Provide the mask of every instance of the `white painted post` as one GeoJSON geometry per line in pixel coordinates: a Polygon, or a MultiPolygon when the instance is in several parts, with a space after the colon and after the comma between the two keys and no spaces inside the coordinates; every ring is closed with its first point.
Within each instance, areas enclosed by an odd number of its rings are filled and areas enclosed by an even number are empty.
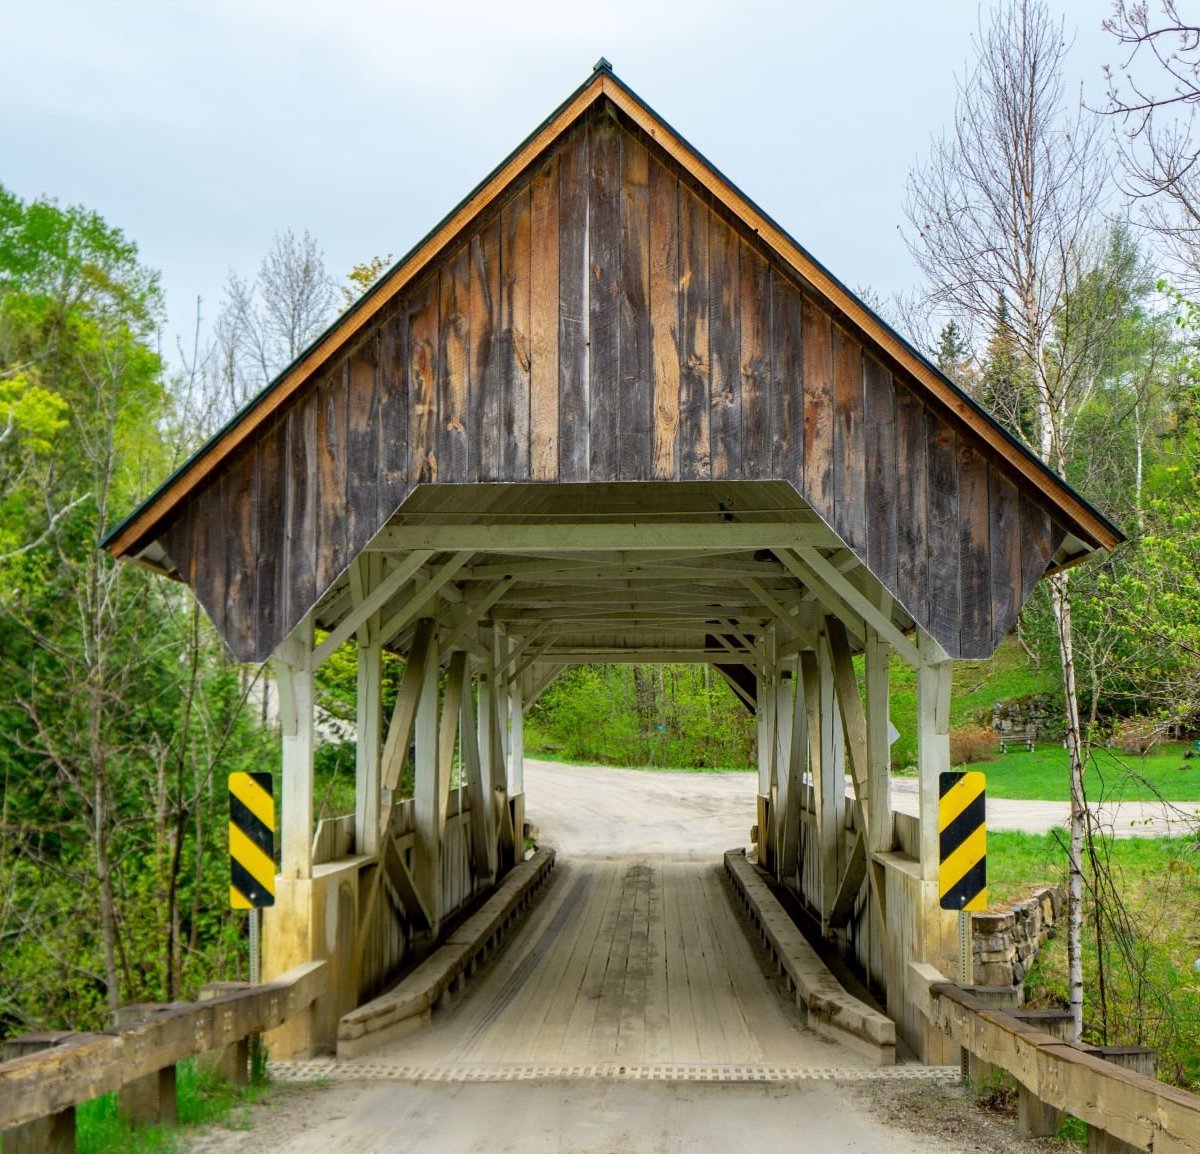
{"type": "Polygon", "coordinates": [[[792,796],[789,790],[789,767],[794,701],[795,680],[792,676],[786,677],[782,662],[777,662],[773,707],[775,737],[772,772],[774,805],[773,816],[774,821],[773,842],[775,873],[778,878],[784,878],[784,847],[789,808],[792,796]]]}
{"type": "Polygon", "coordinates": [[[313,671],[312,667],[313,633],[312,618],[308,617],[278,649],[273,661],[279,691],[282,735],[281,844],[281,873],[285,878],[308,879],[312,877],[314,712],[313,671]]]}
{"type": "Polygon", "coordinates": [[[415,882],[432,921],[435,935],[440,924],[441,908],[441,847],[444,815],[442,799],[444,792],[439,761],[438,687],[439,667],[436,633],[431,640],[414,727],[415,767],[414,812],[415,834],[415,882]]]}
{"type": "Polygon", "coordinates": [[[780,779],[784,816],[781,843],[781,877],[793,884],[798,869],[803,816],[804,777],[808,756],[807,712],[802,660],[797,658],[788,700],[790,715],[787,725],[787,742],[780,779]]]}
{"type": "Polygon", "coordinates": [[[890,793],[889,683],[890,647],[875,630],[867,628],[865,660],[866,708],[868,751],[868,795],[870,811],[870,852],[890,852],[893,847],[893,826],[890,793]]]}
{"type": "Polygon", "coordinates": [[[382,674],[382,649],[374,632],[367,644],[359,643],[357,653],[355,834],[355,851],[359,854],[375,855],[378,851],[380,814],[380,777],[382,722],[381,678],[382,674]]]}
{"type": "Polygon", "coordinates": [[[918,630],[918,646],[923,659],[917,670],[917,708],[921,867],[922,880],[937,882],[939,859],[938,810],[940,773],[950,770],[949,722],[952,663],[942,657],[940,649],[923,631],[918,630]]]}
{"type": "Polygon", "coordinates": [[[476,738],[484,796],[491,799],[493,787],[497,784],[494,763],[498,752],[495,748],[494,725],[495,697],[497,693],[495,635],[493,628],[483,625],[478,631],[479,642],[490,656],[480,670],[478,678],[478,709],[476,719],[476,738]]]}
{"type": "MultiPolygon", "coordinates": [[[[508,740],[509,744],[508,771],[508,790],[510,798],[524,793],[523,775],[524,769],[524,706],[520,678],[515,677],[508,681],[506,673],[508,689],[508,740]]],[[[519,841],[522,833],[518,829],[516,833],[519,841]]],[[[510,639],[508,645],[515,647],[510,639]]]]}
{"type": "Polygon", "coordinates": [[[839,844],[843,833],[845,810],[845,746],[841,720],[835,696],[831,659],[827,641],[822,633],[818,650],[820,735],[820,766],[814,776],[818,786],[818,823],[820,835],[822,933],[828,933],[828,919],[836,899],[839,880],[839,844]]]}

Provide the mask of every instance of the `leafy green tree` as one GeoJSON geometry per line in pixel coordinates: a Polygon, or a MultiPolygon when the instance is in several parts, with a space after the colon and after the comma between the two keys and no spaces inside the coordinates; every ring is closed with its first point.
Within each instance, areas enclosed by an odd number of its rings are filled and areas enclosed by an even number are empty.
{"type": "Polygon", "coordinates": [[[15,1028],[55,1025],[96,1026],[125,999],[168,999],[207,976],[223,976],[237,958],[223,865],[224,793],[215,771],[256,765],[262,758],[262,735],[250,725],[241,680],[186,592],[135,567],[113,563],[97,540],[162,474],[171,454],[162,432],[172,424],[171,396],[155,343],[162,304],[156,276],[140,264],[134,244],[92,212],[43,200],[26,203],[0,188],[0,428],[0,500],[6,512],[0,558],[0,776],[4,780],[0,874],[9,898],[0,908],[0,1025],[15,1028]]]}

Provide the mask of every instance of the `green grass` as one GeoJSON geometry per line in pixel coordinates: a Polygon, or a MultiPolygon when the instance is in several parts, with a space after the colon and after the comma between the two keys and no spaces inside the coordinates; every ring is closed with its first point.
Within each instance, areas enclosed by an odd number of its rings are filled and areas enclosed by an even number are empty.
{"type": "Polygon", "coordinates": [[[133,1127],[118,1114],[117,1094],[106,1094],[80,1105],[76,1113],[77,1154],[171,1154],[181,1148],[180,1144],[188,1129],[221,1122],[233,1129],[246,1128],[249,1122],[240,1118],[239,1111],[244,1105],[261,1097],[267,1088],[264,1082],[258,1080],[241,1093],[215,1075],[198,1069],[192,1060],[177,1066],[177,1125],[133,1127]]]}
{"type": "MultiPolygon", "coordinates": [[[[1097,857],[1111,877],[1111,888],[1121,895],[1122,917],[1113,919],[1111,898],[1105,899],[1110,915],[1098,920],[1095,894],[1110,889],[1095,883],[1090,859],[1085,858],[1084,927],[1085,1041],[1098,1043],[1151,1046],[1158,1050],[1160,1078],[1185,1087],[1200,1087],[1200,977],[1193,965],[1200,956],[1200,843],[1194,838],[1096,839],[1097,857]],[[1100,1001],[1100,945],[1106,957],[1107,1036],[1100,1001]],[[1114,925],[1124,923],[1129,938],[1124,949],[1116,939],[1114,925]],[[1097,921],[1102,929],[1103,943],[1097,941],[1097,921]]],[[[1065,834],[1031,835],[1005,831],[988,835],[989,904],[993,908],[1026,895],[1036,886],[1049,883],[1066,886],[1065,834]]],[[[1026,980],[1027,1001],[1031,1008],[1067,1005],[1065,924],[1041,951],[1026,980]]]]}
{"type": "MultiPolygon", "coordinates": [[[[1143,757],[1122,754],[1102,747],[1093,748],[1085,773],[1085,788],[1089,801],[1129,801],[1162,799],[1175,802],[1200,802],[1200,758],[1185,759],[1184,754],[1193,748],[1185,742],[1162,745],[1143,757]]],[[[1011,799],[1069,801],[1068,753],[1057,743],[1037,746],[1033,752],[1022,749],[999,755],[992,761],[973,765],[987,774],[987,790],[992,797],[1011,799]]]]}

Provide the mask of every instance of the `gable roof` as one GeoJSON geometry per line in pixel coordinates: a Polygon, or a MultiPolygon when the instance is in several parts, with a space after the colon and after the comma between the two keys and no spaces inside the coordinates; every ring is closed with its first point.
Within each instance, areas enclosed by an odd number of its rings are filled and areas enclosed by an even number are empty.
{"type": "Polygon", "coordinates": [[[457,234],[506,191],[511,181],[559,138],[600,98],[606,97],[793,268],[806,283],[912,375],[940,405],[971,427],[991,448],[1046,494],[1077,536],[1097,549],[1111,549],[1125,539],[1120,530],[1015,438],[843,284],[614,75],[603,59],[590,77],[440,223],[253,400],[121,522],[105,535],[100,544],[118,557],[134,555],[178,509],[202,481],[248,439],[329,360],[353,342],[386,305],[421,274],[457,234]]]}
{"type": "MultiPolygon", "coordinates": [[[[784,503],[817,514],[882,587],[953,656],[989,654],[1039,577],[1122,539],[1115,527],[953,385],[602,67],[437,228],[109,536],[103,545],[188,581],[236,656],[262,660],[325,597],[339,596],[347,566],[390,523],[403,523],[421,486],[431,482],[448,512],[480,500],[479,482],[567,484],[553,506],[594,499],[597,483],[788,481],[798,501],[784,503]],[[463,482],[474,497],[448,491],[463,482]]],[[[708,515],[738,521],[764,512],[751,506],[708,515]]]]}

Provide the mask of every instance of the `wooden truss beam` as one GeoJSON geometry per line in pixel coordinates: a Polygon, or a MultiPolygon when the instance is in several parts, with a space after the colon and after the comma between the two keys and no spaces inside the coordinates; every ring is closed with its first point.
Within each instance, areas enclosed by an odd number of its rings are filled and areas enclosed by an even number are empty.
{"type": "Polygon", "coordinates": [[[494,551],[510,553],[551,549],[558,553],[603,550],[703,550],[718,547],[732,551],[812,547],[835,548],[842,543],[832,530],[820,524],[721,522],[692,524],[673,522],[659,523],[573,522],[567,520],[541,524],[435,524],[387,526],[368,544],[367,550],[389,552],[434,551],[494,551]]]}

